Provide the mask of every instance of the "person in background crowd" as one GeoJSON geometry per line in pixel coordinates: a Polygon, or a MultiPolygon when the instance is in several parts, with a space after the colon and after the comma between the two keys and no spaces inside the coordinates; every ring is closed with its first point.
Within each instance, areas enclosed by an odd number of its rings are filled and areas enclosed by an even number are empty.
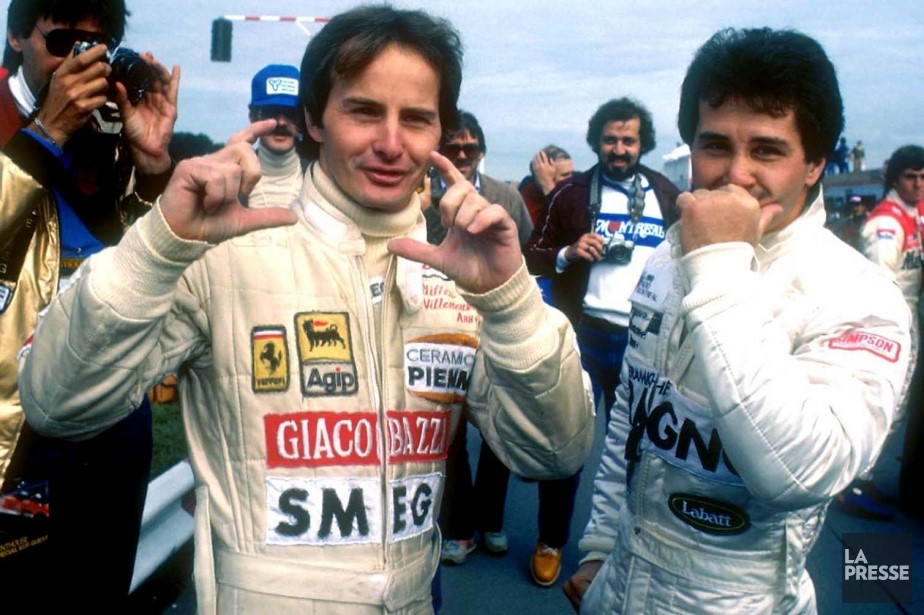
{"type": "MultiPolygon", "coordinates": [[[[460,110],[457,121],[453,126],[445,127],[439,152],[452,161],[455,166],[483,197],[492,203],[501,205],[516,223],[521,245],[525,244],[532,231],[532,222],[523,200],[515,189],[504,182],[493,178],[479,171],[479,166],[487,152],[486,140],[482,129],[477,119],[472,113],[460,110]]],[[[438,246],[445,237],[447,230],[441,223],[438,206],[446,188],[444,180],[437,174],[431,181],[431,194],[434,207],[424,209],[428,225],[428,240],[438,246]]]]}
{"type": "Polygon", "coordinates": [[[249,117],[251,122],[272,119],[276,121],[276,126],[271,134],[259,137],[257,153],[261,169],[261,177],[248,199],[248,207],[286,206],[297,197],[302,185],[303,175],[303,163],[296,150],[297,142],[301,139],[303,130],[298,105],[299,71],[294,66],[271,64],[263,68],[254,75],[251,85],[251,100],[249,106],[249,117]]]}
{"type": "Polygon", "coordinates": [[[818,41],[795,31],[763,28],[718,31],[697,51],[682,84],[678,126],[690,149],[694,190],[678,197],[681,218],[649,260],[632,295],[629,339],[617,401],[594,486],[591,517],[579,546],[588,553],[564,590],[580,613],[815,613],[815,592],[804,563],[822,527],[829,501],[877,458],[900,398],[911,356],[910,316],[906,304],[890,277],[824,228],[824,205],[820,180],[843,124],[843,107],[835,70],[818,41]]]}
{"type": "MultiPolygon", "coordinates": [[[[63,441],[37,434],[24,420],[17,381],[17,352],[33,329],[39,314],[69,282],[85,258],[118,241],[126,227],[161,193],[173,170],[167,147],[175,124],[179,69],[169,72],[148,53],[138,56],[123,46],[118,52],[124,60],[137,62],[135,72],[117,71],[111,58],[124,35],[129,12],[122,0],[11,0],[7,15],[7,40],[0,77],[0,146],[3,175],[0,209],[0,485],[0,502],[13,506],[15,515],[0,515],[0,563],[4,608],[12,609],[21,599],[32,612],[89,607],[105,612],[118,611],[129,590],[150,470],[152,435],[150,406],[142,395],[131,399],[138,411],[109,423],[80,441],[63,441]],[[99,497],[104,499],[107,513],[100,510],[99,497]],[[86,565],[91,552],[94,564],[86,565]]],[[[64,397],[72,400],[86,393],[84,383],[75,381],[64,397]]]]}
{"type": "Polygon", "coordinates": [[[654,127],[649,111],[638,102],[628,98],[611,100],[599,107],[589,122],[586,140],[598,157],[598,163],[588,171],[575,174],[559,183],[547,199],[547,218],[541,226],[537,226],[524,252],[532,274],[552,277],[551,292],[553,304],[567,315],[576,328],[584,366],[592,379],[596,404],[602,398],[608,424],[623,355],[628,338],[629,298],[646,259],[663,239],[666,229],[677,217],[675,203],[679,190],[665,177],[640,163],[641,158],[656,146],[654,127]]]}
{"type": "MultiPolygon", "coordinates": [[[[887,164],[884,179],[885,196],[871,211],[861,231],[860,248],[865,256],[888,272],[901,289],[912,315],[913,358],[919,356],[919,301],[922,277],[922,244],[921,221],[924,214],[924,148],[914,145],[906,145],[893,152],[887,164]]],[[[880,520],[890,520],[895,516],[887,496],[881,492],[875,481],[875,468],[871,467],[868,471],[861,474],[837,499],[842,508],[850,514],[880,520]]],[[[908,388],[893,421],[890,436],[904,428],[908,413],[920,413],[921,398],[920,369],[915,369],[913,377],[908,380],[908,388]]],[[[907,436],[911,442],[920,435],[909,430],[907,436]]],[[[910,497],[907,491],[901,497],[910,497]]]]}
{"type": "Polygon", "coordinates": [[[300,69],[300,102],[318,159],[308,167],[299,199],[287,208],[244,208],[237,195],[250,193],[260,174],[252,143],[272,131],[275,121],[253,123],[217,154],[180,162],[154,209],[131,228],[119,245],[90,259],[76,283],[51,304],[20,361],[21,396],[30,423],[47,436],[87,438],[131,413],[146,388],[164,373],[177,372],[190,458],[197,487],[195,581],[200,612],[367,614],[431,614],[431,583],[439,562],[438,516],[446,450],[464,406],[506,466],[533,479],[569,475],[581,466],[592,441],[592,409],[569,322],[544,303],[524,264],[514,222],[502,207],[488,203],[447,159],[436,152],[443,126],[453,125],[461,82],[462,49],[458,34],[447,21],[419,12],[364,5],[333,17],[309,42],[300,69]],[[432,165],[448,187],[438,207],[448,234],[440,246],[428,245],[416,189],[432,165]]]}
{"type": "Polygon", "coordinates": [[[851,154],[854,172],[865,171],[865,150],[862,141],[858,140],[854,147],[851,150],[851,154]]]}
{"type": "Polygon", "coordinates": [[[545,217],[545,201],[547,196],[559,182],[574,174],[574,165],[570,155],[566,150],[555,145],[551,144],[537,151],[530,164],[530,173],[523,178],[518,186],[518,190],[526,205],[533,223],[534,227],[541,226],[545,217]]]}
{"type": "MultiPolygon", "coordinates": [[[[462,421],[449,448],[442,512],[439,522],[443,537],[442,562],[461,565],[478,544],[477,529],[486,550],[496,554],[504,554],[508,549],[508,538],[503,529],[503,509],[509,476],[509,471],[486,443],[482,440],[475,482],[473,486],[467,446],[467,421],[462,421]]],[[[532,232],[532,223],[525,205],[516,190],[505,183],[479,172],[478,168],[487,151],[486,138],[478,120],[472,113],[460,111],[457,122],[445,129],[440,147],[440,153],[446,156],[483,197],[492,203],[500,204],[516,223],[521,247],[532,232]]],[[[438,245],[446,238],[447,229],[442,225],[439,204],[446,189],[445,182],[438,176],[431,179],[430,194],[435,207],[425,208],[429,242],[438,245]]]]}

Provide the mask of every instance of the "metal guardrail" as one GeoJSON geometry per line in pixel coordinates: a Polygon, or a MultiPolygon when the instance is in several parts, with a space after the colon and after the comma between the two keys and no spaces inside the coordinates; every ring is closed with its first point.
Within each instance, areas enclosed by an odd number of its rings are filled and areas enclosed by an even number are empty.
{"type": "Polygon", "coordinates": [[[188,462],[184,460],[157,477],[149,483],[143,514],[141,531],[130,591],[134,591],[193,536],[194,522],[192,515],[182,505],[182,497],[193,490],[193,475],[188,462]]]}

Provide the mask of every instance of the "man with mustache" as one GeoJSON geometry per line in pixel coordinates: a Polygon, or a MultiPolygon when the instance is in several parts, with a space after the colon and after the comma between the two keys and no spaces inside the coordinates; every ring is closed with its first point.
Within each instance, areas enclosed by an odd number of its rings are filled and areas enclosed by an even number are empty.
{"type": "Polygon", "coordinates": [[[829,501],[876,460],[901,397],[911,355],[910,312],[891,276],[826,230],[821,179],[827,159],[844,127],[844,111],[835,69],[818,41],[796,31],[762,28],[718,31],[696,52],[682,85],[677,127],[690,149],[694,190],[677,198],[681,218],[647,262],[632,296],[629,339],[617,401],[594,486],[591,516],[579,545],[587,555],[564,589],[580,613],[690,614],[766,613],[811,614],[817,612],[814,588],[805,561],[823,526],[829,501]]]}
{"type": "Polygon", "coordinates": [[[261,168],[261,178],[250,195],[248,202],[248,207],[286,206],[298,196],[302,183],[304,165],[296,147],[301,137],[302,121],[299,116],[298,101],[299,72],[295,66],[271,64],[256,73],[252,80],[252,95],[249,107],[250,122],[272,119],[276,121],[276,126],[271,133],[260,137],[258,141],[257,153],[261,168]]]}
{"type": "Polygon", "coordinates": [[[584,367],[591,376],[596,404],[603,398],[607,422],[615,396],[622,357],[627,341],[629,318],[629,297],[638,280],[642,266],[657,245],[663,240],[665,228],[677,218],[675,203],[679,190],[664,176],[640,163],[641,157],[656,147],[655,132],[650,112],[637,101],[626,97],[608,101],[597,110],[589,122],[586,141],[598,157],[598,164],[559,183],[547,198],[547,219],[535,229],[524,251],[530,271],[535,275],[552,277],[551,294],[554,305],[563,311],[576,327],[584,367]]]}

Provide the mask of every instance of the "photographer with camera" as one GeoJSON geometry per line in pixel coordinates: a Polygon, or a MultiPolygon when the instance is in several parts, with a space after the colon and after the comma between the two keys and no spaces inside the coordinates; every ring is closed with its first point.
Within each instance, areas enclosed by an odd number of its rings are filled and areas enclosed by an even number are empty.
{"type": "Polygon", "coordinates": [[[650,113],[637,101],[627,98],[611,100],[599,107],[589,122],[586,140],[598,157],[599,163],[586,172],[574,174],[557,185],[547,198],[547,219],[535,229],[524,251],[531,274],[552,277],[551,294],[554,305],[567,315],[576,329],[584,367],[591,377],[596,404],[604,397],[607,425],[614,400],[629,324],[629,296],[637,284],[644,263],[665,236],[665,230],[677,217],[675,202],[679,191],[666,177],[640,164],[640,157],[655,148],[655,133],[650,113]]]}
{"type": "Polygon", "coordinates": [[[119,46],[129,13],[122,0],[12,0],[8,8],[7,41],[0,78],[0,168],[3,180],[0,214],[0,492],[31,497],[29,514],[0,515],[0,580],[11,590],[3,594],[4,605],[22,595],[32,608],[57,606],[60,599],[72,607],[89,603],[105,613],[119,605],[128,594],[150,468],[151,416],[148,404],[99,434],[79,442],[65,442],[38,436],[24,423],[16,377],[16,353],[35,326],[38,314],[63,289],[84,258],[118,241],[127,225],[148,209],[171,177],[172,166],[167,148],[175,124],[179,68],[169,72],[148,53],[140,55],[119,46]],[[86,565],[87,553],[95,554],[93,566],[86,565]],[[54,591],[47,591],[48,579],[54,579],[54,591]]]}

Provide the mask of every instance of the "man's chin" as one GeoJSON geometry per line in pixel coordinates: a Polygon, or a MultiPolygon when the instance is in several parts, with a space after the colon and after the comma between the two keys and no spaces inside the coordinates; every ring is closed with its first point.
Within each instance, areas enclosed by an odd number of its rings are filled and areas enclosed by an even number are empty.
{"type": "Polygon", "coordinates": [[[635,175],[637,167],[626,167],[628,168],[606,166],[605,169],[606,176],[613,180],[620,182],[628,179],[635,175]]]}

